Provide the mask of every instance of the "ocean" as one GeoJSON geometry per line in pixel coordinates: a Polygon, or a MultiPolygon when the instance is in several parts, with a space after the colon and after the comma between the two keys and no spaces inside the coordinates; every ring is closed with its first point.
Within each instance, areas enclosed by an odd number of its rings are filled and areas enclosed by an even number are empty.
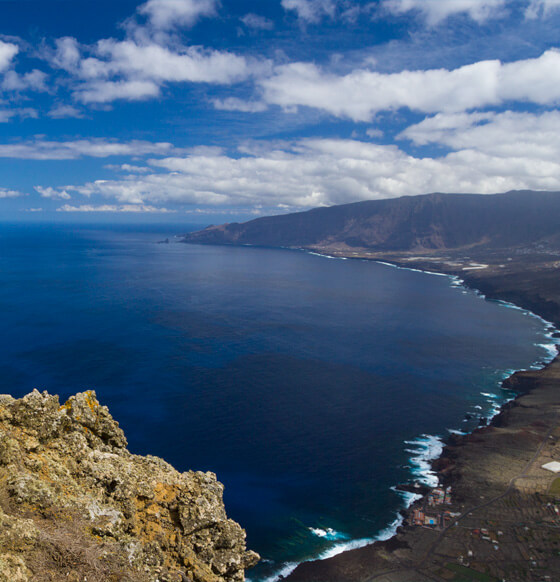
{"type": "Polygon", "coordinates": [[[470,431],[514,394],[499,388],[501,380],[515,370],[541,365],[553,356],[551,328],[539,318],[498,302],[488,301],[450,277],[430,275],[365,261],[331,259],[298,251],[244,247],[181,245],[174,236],[195,227],[171,225],[133,226],[4,224],[0,226],[0,392],[21,396],[36,387],[65,397],[92,388],[125,430],[132,453],[160,455],[180,470],[214,471],[224,484],[227,513],[248,531],[248,546],[262,554],[264,561],[247,575],[253,581],[273,580],[302,560],[324,556],[389,535],[398,523],[398,510],[411,500],[394,489],[395,484],[416,479],[433,484],[428,461],[441,450],[441,441],[453,431],[470,431]]]}

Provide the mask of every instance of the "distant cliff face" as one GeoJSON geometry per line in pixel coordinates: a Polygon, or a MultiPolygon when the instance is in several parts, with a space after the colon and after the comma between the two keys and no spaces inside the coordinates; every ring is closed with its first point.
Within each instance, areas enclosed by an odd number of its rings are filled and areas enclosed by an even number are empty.
{"type": "Polygon", "coordinates": [[[6,395],[0,395],[0,579],[12,582],[87,581],[235,582],[244,580],[244,570],[259,561],[256,554],[245,550],[245,533],[238,524],[227,518],[222,500],[223,487],[212,473],[191,472],[179,473],[158,457],[132,455],[127,450],[125,436],[106,408],[99,405],[94,392],[79,393],[60,406],[58,397],[35,391],[19,400],[6,395]]]}
{"type": "Polygon", "coordinates": [[[206,244],[249,244],[265,246],[347,248],[364,248],[382,251],[406,251],[468,248],[473,247],[502,248],[531,244],[541,241],[558,245],[560,241],[560,192],[518,191],[492,195],[456,194],[435,194],[404,197],[396,199],[369,201],[317,209],[304,212],[256,219],[242,224],[235,223],[209,227],[201,231],[185,235],[184,242],[206,244]]]}

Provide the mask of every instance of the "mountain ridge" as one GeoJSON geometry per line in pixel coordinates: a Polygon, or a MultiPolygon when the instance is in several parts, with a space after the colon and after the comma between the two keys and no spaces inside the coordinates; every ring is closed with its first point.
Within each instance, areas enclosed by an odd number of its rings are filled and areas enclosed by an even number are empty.
{"type": "Polygon", "coordinates": [[[436,193],[390,199],[363,201],[282,215],[262,217],[243,223],[227,223],[184,235],[183,241],[190,243],[297,247],[295,248],[373,249],[381,251],[430,251],[473,248],[502,248],[546,242],[556,247],[560,246],[560,192],[522,190],[495,194],[466,194],[436,193]]]}

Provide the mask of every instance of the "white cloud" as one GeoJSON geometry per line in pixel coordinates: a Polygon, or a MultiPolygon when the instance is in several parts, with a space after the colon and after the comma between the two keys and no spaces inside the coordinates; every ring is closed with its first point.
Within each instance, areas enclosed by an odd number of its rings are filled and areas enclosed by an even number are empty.
{"type": "Polygon", "coordinates": [[[323,17],[327,16],[331,18],[335,16],[337,5],[337,0],[282,0],[281,5],[287,11],[294,11],[299,19],[307,23],[315,23],[320,21],[323,17]]]}
{"type": "Polygon", "coordinates": [[[43,72],[36,69],[32,71],[21,75],[12,70],[6,72],[1,83],[1,88],[6,91],[22,91],[26,90],[39,91],[47,91],[45,81],[46,83],[47,75],[43,72]]]}
{"type": "Polygon", "coordinates": [[[19,197],[23,195],[22,193],[16,190],[0,187],[0,199],[11,198],[19,197]]]}
{"type": "Polygon", "coordinates": [[[551,12],[560,8],[560,0],[531,0],[529,5],[526,9],[525,15],[527,19],[534,19],[549,16],[551,12]]]}
{"type": "Polygon", "coordinates": [[[91,205],[87,205],[73,206],[66,204],[56,209],[57,211],[64,212],[108,212],[113,213],[117,212],[132,213],[165,213],[176,212],[173,210],[169,210],[165,208],[161,208],[145,205],[97,205],[99,206],[91,205]]]}
{"type": "Polygon", "coordinates": [[[107,74],[119,74],[149,80],[153,82],[197,82],[229,84],[247,78],[252,71],[246,59],[232,53],[206,49],[196,46],[185,47],[176,52],[156,44],[140,45],[130,41],[101,40],[97,46],[97,53],[108,60],[104,62],[107,74]]]}
{"type": "Polygon", "coordinates": [[[15,56],[19,51],[18,46],[12,43],[5,42],[0,40],[0,72],[4,71],[10,67],[15,56]]]}
{"type": "Polygon", "coordinates": [[[553,49],[545,52],[539,58],[522,60],[504,64],[497,60],[481,61],[452,70],[436,69],[421,71],[406,71],[390,74],[385,74],[363,69],[341,76],[326,73],[314,64],[306,63],[294,63],[277,67],[274,76],[261,81],[265,101],[285,108],[304,106],[322,109],[335,116],[351,118],[355,121],[370,121],[376,112],[384,110],[397,110],[402,107],[427,113],[444,112],[458,112],[476,108],[499,105],[507,101],[523,101],[552,106],[560,101],[560,51],[553,49]]]}
{"type": "Polygon", "coordinates": [[[15,109],[4,110],[0,110],[0,123],[6,123],[17,117],[21,119],[34,119],[38,118],[38,113],[35,109],[31,108],[13,108],[15,109]]]}
{"type": "MultiPolygon", "coordinates": [[[[36,91],[47,91],[46,84],[47,75],[43,72],[37,69],[28,72],[23,74],[18,74],[13,68],[13,59],[20,51],[18,45],[11,42],[7,42],[0,40],[0,74],[3,74],[0,78],[0,90],[7,92],[36,91]]],[[[30,111],[29,107],[26,111],[30,111]]]]}
{"type": "Polygon", "coordinates": [[[116,100],[138,101],[158,97],[164,84],[181,82],[221,84],[230,84],[246,80],[250,76],[270,71],[271,63],[246,58],[227,51],[207,49],[200,46],[163,46],[150,39],[139,41],[129,40],[102,39],[92,47],[81,47],[73,37],[56,40],[56,49],[49,54],[51,64],[68,72],[74,79],[74,98],[83,103],[109,103],[116,100]]]}
{"type": "Polygon", "coordinates": [[[214,99],[213,102],[215,108],[219,110],[247,112],[251,113],[262,112],[267,109],[267,105],[263,102],[251,101],[245,101],[234,97],[230,97],[225,99],[214,99]]]}
{"type": "MultiPolygon", "coordinates": [[[[436,126],[466,128],[444,137],[442,142],[457,146],[456,150],[437,158],[411,156],[394,145],[382,145],[353,140],[327,139],[304,139],[293,143],[272,145],[262,144],[255,148],[247,147],[231,156],[212,150],[149,161],[157,171],[144,175],[130,175],[114,180],[101,180],[64,188],[69,192],[93,198],[101,197],[113,204],[121,204],[181,206],[187,205],[212,208],[251,207],[273,212],[278,209],[299,209],[371,199],[387,198],[438,191],[490,193],[522,188],[560,190],[560,113],[554,118],[550,117],[509,120],[505,117],[489,118],[489,123],[480,127],[481,134],[468,134],[469,126],[474,133],[482,119],[474,117],[470,120],[457,116],[447,120],[440,119],[436,126]],[[491,132],[489,124],[495,121],[496,125],[491,132]]],[[[430,128],[422,130],[426,141],[430,128]]]]}
{"type": "Polygon", "coordinates": [[[484,113],[440,113],[432,117],[427,118],[420,122],[409,127],[398,136],[401,139],[408,139],[419,145],[425,145],[429,143],[436,143],[449,145],[449,137],[460,131],[472,128],[474,126],[487,122],[495,117],[496,114],[492,112],[484,113]]]}
{"type": "Polygon", "coordinates": [[[253,13],[249,13],[244,16],[240,19],[246,27],[257,30],[272,30],[274,27],[274,22],[267,18],[253,13]]]}
{"type": "Polygon", "coordinates": [[[173,149],[172,145],[164,142],[156,143],[141,141],[120,142],[106,139],[88,139],[68,141],[53,141],[42,139],[8,144],[0,144],[0,158],[10,158],[44,160],[66,160],[87,157],[103,158],[113,156],[130,156],[163,155],[171,153],[173,149]]]}
{"type": "Polygon", "coordinates": [[[128,164],[122,164],[120,165],[105,165],[104,167],[110,170],[120,172],[127,172],[136,174],[139,173],[145,173],[150,172],[150,168],[128,164]]]}
{"type": "Polygon", "coordinates": [[[108,103],[117,100],[139,101],[159,96],[160,92],[160,87],[152,81],[126,80],[124,81],[96,81],[89,83],[84,87],[75,92],[75,97],[84,104],[99,103],[108,103]]]}
{"type": "Polygon", "coordinates": [[[492,18],[496,18],[504,15],[504,9],[506,4],[506,0],[384,0],[382,6],[394,14],[401,14],[413,11],[418,11],[423,15],[429,25],[436,25],[451,16],[462,13],[467,15],[474,20],[480,23],[492,18]]]}
{"type": "Polygon", "coordinates": [[[80,45],[76,38],[70,37],[63,37],[55,40],[55,48],[53,52],[48,51],[46,56],[54,67],[62,69],[71,72],[76,72],[78,69],[82,58],[80,45]]]}
{"type": "Polygon", "coordinates": [[[72,198],[64,189],[56,189],[52,187],[46,187],[36,186],[35,189],[41,196],[41,197],[46,198],[58,200],[67,200],[72,198]]]}
{"type": "Polygon", "coordinates": [[[434,143],[445,145],[457,151],[473,151],[496,158],[513,159],[525,159],[536,165],[552,163],[556,166],[560,150],[560,111],[552,111],[538,115],[527,113],[504,112],[500,113],[479,113],[454,115],[438,114],[406,129],[399,137],[409,139],[419,145],[434,143]]]}
{"type": "Polygon", "coordinates": [[[80,110],[73,106],[60,104],[54,107],[49,111],[48,116],[55,119],[72,118],[80,118],[84,117],[83,113],[80,110]]]}
{"type": "Polygon", "coordinates": [[[149,0],[138,8],[138,12],[145,15],[149,18],[150,24],[155,28],[162,30],[166,30],[183,26],[193,26],[200,18],[212,16],[216,14],[219,3],[217,0],[149,0]]]}

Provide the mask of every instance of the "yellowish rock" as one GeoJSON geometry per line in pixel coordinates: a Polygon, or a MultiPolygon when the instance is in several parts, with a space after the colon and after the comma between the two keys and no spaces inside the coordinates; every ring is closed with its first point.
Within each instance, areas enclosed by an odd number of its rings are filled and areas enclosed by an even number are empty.
{"type": "Polygon", "coordinates": [[[20,399],[0,394],[0,582],[78,580],[98,581],[223,582],[242,582],[244,571],[258,561],[258,555],[245,548],[245,533],[238,524],[227,518],[222,498],[223,488],[213,473],[191,472],[180,473],[158,457],[131,455],[124,434],[105,406],[100,405],[93,391],[76,394],[61,406],[58,397],[36,391],[20,399]]]}

